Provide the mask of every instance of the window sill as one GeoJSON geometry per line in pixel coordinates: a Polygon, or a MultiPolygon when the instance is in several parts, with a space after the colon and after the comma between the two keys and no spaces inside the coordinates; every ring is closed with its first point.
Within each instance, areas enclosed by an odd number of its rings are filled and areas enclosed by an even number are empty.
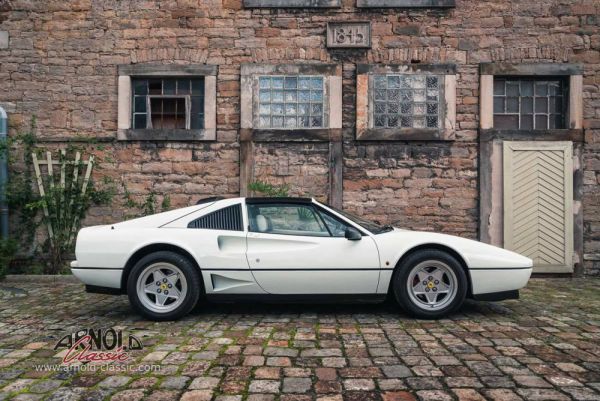
{"type": "Polygon", "coordinates": [[[456,6],[456,0],[357,0],[357,7],[360,8],[451,8],[456,6]]]}
{"type": "Polygon", "coordinates": [[[341,0],[271,0],[244,0],[244,7],[249,8],[336,8],[341,6],[341,0]]]}
{"type": "Polygon", "coordinates": [[[400,128],[396,129],[392,128],[371,128],[357,133],[356,139],[360,141],[453,141],[455,137],[453,132],[439,129],[415,128],[400,128]]]}
{"type": "Polygon", "coordinates": [[[512,130],[490,129],[480,129],[480,134],[479,136],[480,142],[489,142],[495,140],[503,140],[554,141],[566,141],[579,142],[583,143],[585,141],[584,130],[582,129],[561,129],[539,130],[512,130]]]}
{"type": "Polygon", "coordinates": [[[342,130],[334,128],[310,129],[294,129],[290,130],[282,129],[260,129],[244,128],[240,130],[240,140],[243,142],[304,142],[336,142],[341,141],[341,136],[342,130]]]}
{"type": "Polygon", "coordinates": [[[196,129],[192,130],[182,129],[125,129],[117,131],[117,140],[122,141],[212,141],[216,140],[216,129],[196,129]]]}

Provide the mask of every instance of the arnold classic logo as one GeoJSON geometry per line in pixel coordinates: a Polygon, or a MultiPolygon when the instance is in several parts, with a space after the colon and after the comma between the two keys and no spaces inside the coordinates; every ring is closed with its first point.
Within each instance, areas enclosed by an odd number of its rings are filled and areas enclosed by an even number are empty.
{"type": "Polygon", "coordinates": [[[131,334],[124,336],[122,330],[108,329],[83,329],[63,337],[55,345],[54,350],[61,348],[69,349],[63,358],[62,364],[100,362],[123,362],[129,359],[129,352],[143,349],[142,342],[136,337],[131,334]]]}

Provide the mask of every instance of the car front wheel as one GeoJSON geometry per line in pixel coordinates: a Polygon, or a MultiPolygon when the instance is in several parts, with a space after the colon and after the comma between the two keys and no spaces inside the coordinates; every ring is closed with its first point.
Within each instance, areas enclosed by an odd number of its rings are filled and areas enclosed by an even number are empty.
{"type": "Polygon", "coordinates": [[[168,251],[161,251],[147,255],[138,261],[131,271],[127,285],[127,290],[130,302],[134,308],[146,317],[152,320],[173,320],[183,317],[191,311],[198,301],[202,287],[199,274],[196,267],[186,258],[176,253],[168,251]]]}
{"type": "Polygon", "coordinates": [[[406,311],[416,317],[428,319],[435,319],[440,318],[458,309],[463,303],[467,293],[468,282],[465,271],[459,262],[452,256],[445,252],[437,250],[422,250],[408,256],[394,276],[393,289],[397,301],[406,311]]]}

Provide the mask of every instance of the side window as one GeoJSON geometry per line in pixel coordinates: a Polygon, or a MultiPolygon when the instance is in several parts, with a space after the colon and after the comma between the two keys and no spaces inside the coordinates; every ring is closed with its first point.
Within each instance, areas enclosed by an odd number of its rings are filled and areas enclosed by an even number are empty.
{"type": "Polygon", "coordinates": [[[237,205],[230,206],[213,212],[192,221],[188,224],[188,228],[201,229],[227,230],[230,231],[243,231],[243,223],[241,205],[237,203],[237,205]]]}
{"type": "Polygon", "coordinates": [[[319,214],[322,218],[325,224],[333,237],[344,237],[346,229],[348,225],[331,215],[319,209],[319,214]]]}
{"type": "Polygon", "coordinates": [[[309,205],[281,204],[265,204],[255,205],[247,204],[248,209],[250,226],[250,231],[264,233],[288,235],[318,236],[329,237],[330,235],[329,231],[313,207],[309,205]]]}

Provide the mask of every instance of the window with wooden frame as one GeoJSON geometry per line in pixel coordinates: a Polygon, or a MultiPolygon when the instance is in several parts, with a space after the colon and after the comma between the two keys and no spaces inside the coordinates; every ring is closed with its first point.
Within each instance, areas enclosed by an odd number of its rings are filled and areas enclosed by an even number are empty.
{"type": "Polygon", "coordinates": [[[216,66],[198,65],[167,65],[141,64],[119,66],[119,116],[117,136],[119,140],[216,140],[216,66]]]}

